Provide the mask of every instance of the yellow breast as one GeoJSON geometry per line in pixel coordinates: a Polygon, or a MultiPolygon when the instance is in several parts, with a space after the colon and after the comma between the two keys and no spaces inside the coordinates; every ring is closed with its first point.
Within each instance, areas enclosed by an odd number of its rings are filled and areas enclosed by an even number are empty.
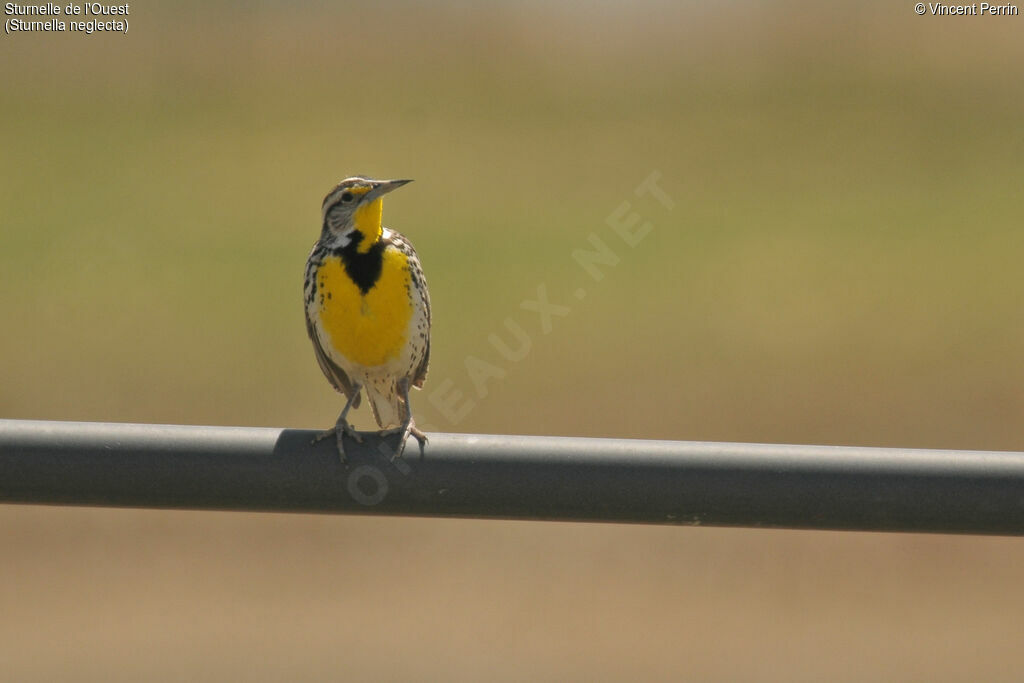
{"type": "Polygon", "coordinates": [[[367,366],[378,366],[398,358],[405,344],[408,325],[413,312],[410,290],[410,276],[405,255],[390,248],[384,252],[381,276],[365,295],[346,273],[339,257],[326,258],[316,273],[318,289],[319,322],[329,337],[334,351],[342,355],[351,362],[367,366]]]}

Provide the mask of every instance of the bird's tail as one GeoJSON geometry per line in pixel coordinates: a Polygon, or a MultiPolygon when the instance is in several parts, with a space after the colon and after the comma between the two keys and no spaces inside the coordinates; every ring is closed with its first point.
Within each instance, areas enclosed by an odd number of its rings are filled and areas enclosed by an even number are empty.
{"type": "Polygon", "coordinates": [[[381,429],[388,429],[398,427],[404,423],[408,410],[403,397],[399,393],[393,381],[389,385],[381,387],[370,383],[365,386],[366,392],[374,418],[381,429]]]}

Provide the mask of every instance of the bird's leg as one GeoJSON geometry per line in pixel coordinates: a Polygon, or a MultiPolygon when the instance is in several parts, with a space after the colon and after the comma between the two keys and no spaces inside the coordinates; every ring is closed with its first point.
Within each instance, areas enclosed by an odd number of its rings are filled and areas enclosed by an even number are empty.
{"type": "Polygon", "coordinates": [[[401,432],[401,437],[399,443],[399,450],[392,455],[392,460],[402,455],[404,451],[406,440],[411,433],[419,442],[421,455],[428,439],[426,435],[423,431],[416,427],[412,414],[409,393],[409,388],[410,382],[408,378],[404,378],[399,383],[399,389],[401,390],[405,404],[405,420],[400,428],[401,432]]]}
{"type": "Polygon", "coordinates": [[[346,459],[344,447],[343,438],[346,434],[358,443],[363,443],[363,437],[361,433],[355,430],[347,420],[347,415],[357,397],[358,397],[362,386],[357,384],[353,388],[353,392],[349,397],[336,422],[335,426],[329,429],[316,436],[312,443],[317,443],[322,440],[334,436],[335,436],[340,458],[343,463],[346,459]]]}

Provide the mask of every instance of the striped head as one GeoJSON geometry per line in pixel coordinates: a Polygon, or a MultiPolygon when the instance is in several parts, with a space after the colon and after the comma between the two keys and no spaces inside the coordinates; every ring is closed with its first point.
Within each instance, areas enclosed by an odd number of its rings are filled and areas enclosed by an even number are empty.
{"type": "Polygon", "coordinates": [[[343,180],[327,194],[322,205],[322,227],[321,242],[330,247],[343,248],[353,245],[357,251],[366,253],[381,237],[382,195],[406,184],[412,180],[377,180],[356,176],[343,180]]]}

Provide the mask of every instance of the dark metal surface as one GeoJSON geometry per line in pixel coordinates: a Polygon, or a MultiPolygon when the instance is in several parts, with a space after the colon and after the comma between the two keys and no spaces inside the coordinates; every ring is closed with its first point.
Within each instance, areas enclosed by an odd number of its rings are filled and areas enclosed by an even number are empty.
{"type": "Polygon", "coordinates": [[[339,462],[332,439],[310,445],[314,432],[302,430],[0,420],[0,502],[172,508],[318,512],[866,530],[944,532],[1017,535],[1024,533],[1024,453],[655,441],[432,433],[423,455],[411,438],[404,458],[391,462],[389,449],[396,445],[371,436],[362,446],[349,442],[351,455],[346,465],[339,462]]]}

